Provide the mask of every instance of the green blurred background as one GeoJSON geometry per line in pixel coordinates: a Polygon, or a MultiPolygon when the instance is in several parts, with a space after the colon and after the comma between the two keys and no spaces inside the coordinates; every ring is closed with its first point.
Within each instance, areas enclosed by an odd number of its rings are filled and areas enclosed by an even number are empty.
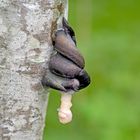
{"type": "Polygon", "coordinates": [[[73,0],[69,0],[69,19],[70,25],[75,29],[79,49],[84,56],[86,61],[86,69],[90,75],[92,80],[91,85],[87,88],[74,95],[73,100],[73,120],[70,124],[64,125],[59,123],[56,111],[60,104],[60,96],[57,92],[52,90],[50,95],[46,123],[46,127],[44,133],[44,140],[120,140],[140,140],[140,1],[138,0],[73,0]]]}

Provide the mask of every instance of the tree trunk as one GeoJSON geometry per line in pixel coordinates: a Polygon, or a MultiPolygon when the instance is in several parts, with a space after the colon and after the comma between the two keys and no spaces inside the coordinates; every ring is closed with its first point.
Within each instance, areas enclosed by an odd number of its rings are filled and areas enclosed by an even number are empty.
{"type": "Polygon", "coordinates": [[[67,0],[4,0],[0,2],[0,140],[41,140],[45,123],[45,119],[48,97],[48,92],[44,90],[40,82],[44,72],[47,67],[48,61],[51,54],[53,50],[52,41],[52,35],[57,26],[57,21],[59,17],[66,14],[67,0]]]}

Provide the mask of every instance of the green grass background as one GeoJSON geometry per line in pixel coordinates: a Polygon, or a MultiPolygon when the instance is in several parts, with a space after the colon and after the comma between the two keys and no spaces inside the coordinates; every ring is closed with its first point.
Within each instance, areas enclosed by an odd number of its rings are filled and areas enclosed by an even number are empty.
{"type": "Polygon", "coordinates": [[[70,124],[64,125],[59,123],[56,111],[60,104],[60,96],[58,92],[51,90],[46,121],[46,127],[44,133],[44,140],[120,140],[140,140],[140,1],[138,0],[69,0],[69,22],[76,32],[78,47],[85,58],[86,62],[86,69],[90,75],[92,81],[90,86],[73,96],[73,120],[70,124]]]}

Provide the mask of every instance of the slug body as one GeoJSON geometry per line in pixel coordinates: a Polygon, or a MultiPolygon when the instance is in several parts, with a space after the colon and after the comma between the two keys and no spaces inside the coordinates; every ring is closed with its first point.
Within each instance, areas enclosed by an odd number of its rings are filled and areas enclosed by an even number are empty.
{"type": "Polygon", "coordinates": [[[56,52],[55,54],[51,56],[49,64],[49,68],[46,75],[43,77],[42,82],[43,85],[46,86],[62,91],[67,92],[72,91],[76,91],[86,87],[90,84],[90,78],[87,72],[84,70],[85,62],[83,57],[79,51],[76,46],[76,41],[75,34],[73,30],[68,24],[68,23],[64,17],[62,21],[63,28],[56,31],[55,37],[54,40],[54,49],[56,52]]]}

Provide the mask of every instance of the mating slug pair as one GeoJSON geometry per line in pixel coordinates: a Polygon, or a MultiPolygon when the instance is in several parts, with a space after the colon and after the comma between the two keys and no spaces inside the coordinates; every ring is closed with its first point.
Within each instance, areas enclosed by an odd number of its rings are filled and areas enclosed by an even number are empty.
{"type": "Polygon", "coordinates": [[[72,97],[72,93],[76,93],[74,92],[77,91],[86,87],[90,84],[90,78],[86,71],[84,70],[85,62],[83,57],[80,53],[76,47],[76,41],[75,34],[73,30],[68,24],[68,23],[65,18],[63,18],[62,23],[63,28],[56,31],[55,37],[53,41],[54,49],[55,53],[51,56],[49,63],[49,67],[46,71],[46,73],[42,80],[42,84],[43,86],[47,86],[58,90],[62,92],[61,100],[61,104],[59,109],[58,110],[59,121],[64,124],[69,123],[72,119],[72,113],[70,109],[72,105],[71,101],[72,97]]]}

